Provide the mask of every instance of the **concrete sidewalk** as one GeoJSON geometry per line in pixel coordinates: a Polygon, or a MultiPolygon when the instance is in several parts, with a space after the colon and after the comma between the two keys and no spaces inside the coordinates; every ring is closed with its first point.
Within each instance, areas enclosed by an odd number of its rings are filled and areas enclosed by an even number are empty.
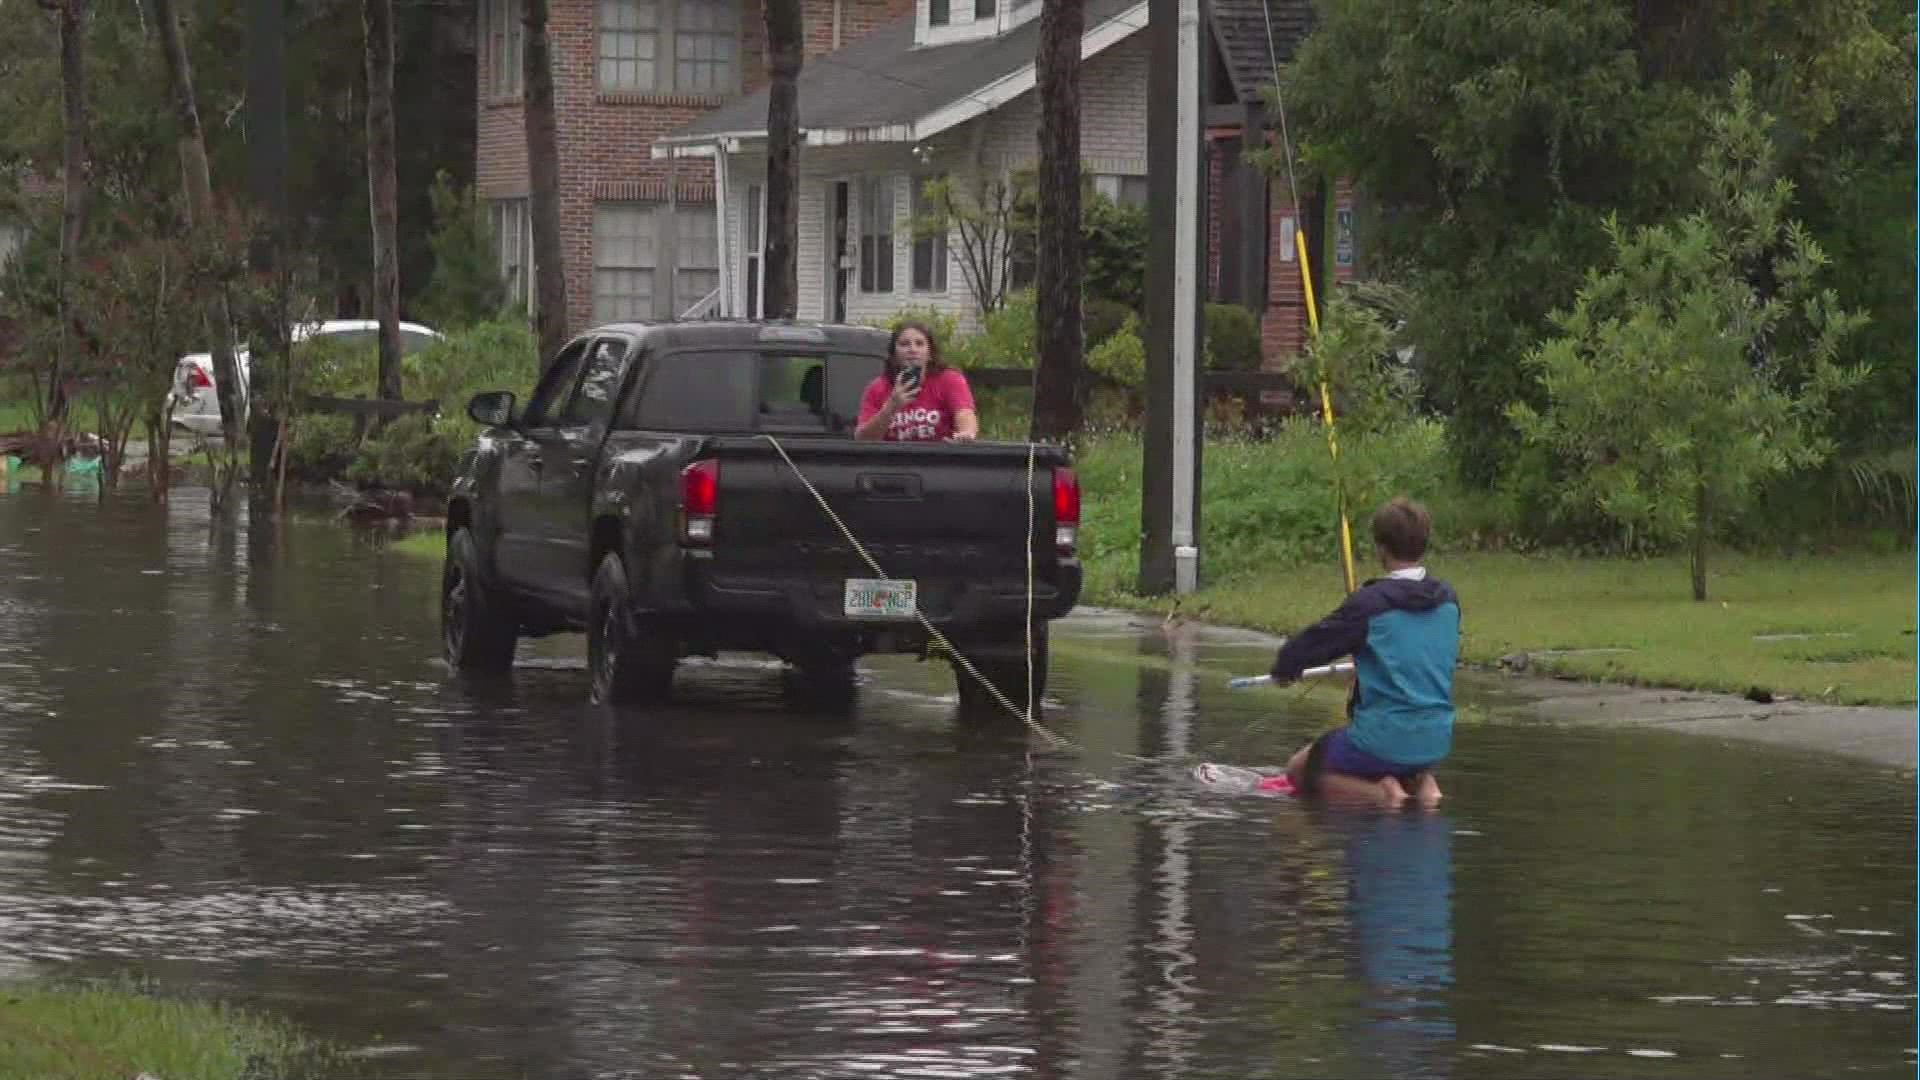
{"type": "Polygon", "coordinates": [[[1548,722],[1650,728],[1829,752],[1856,759],[1909,770],[1916,766],[1916,709],[1837,705],[1792,700],[1761,704],[1736,695],[1644,688],[1479,671],[1463,673],[1461,683],[1489,699],[1496,713],[1516,708],[1548,722]]]}
{"type": "MultiPolygon", "coordinates": [[[[1461,701],[1487,708],[1500,719],[1667,730],[1828,753],[1899,769],[1916,768],[1916,709],[1831,705],[1791,700],[1760,704],[1737,695],[1625,686],[1478,669],[1462,669],[1455,685],[1461,701]]],[[[1081,608],[1066,621],[1074,628],[1099,637],[1118,633],[1190,635],[1194,645],[1217,656],[1228,655],[1249,674],[1263,669],[1281,640],[1263,632],[1184,621],[1164,623],[1159,618],[1108,609],[1081,608]]]]}

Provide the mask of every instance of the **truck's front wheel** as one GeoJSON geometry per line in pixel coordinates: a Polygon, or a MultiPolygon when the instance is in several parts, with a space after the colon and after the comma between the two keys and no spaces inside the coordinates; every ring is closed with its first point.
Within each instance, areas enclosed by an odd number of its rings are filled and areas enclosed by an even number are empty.
{"type": "MultiPolygon", "coordinates": [[[[1021,710],[1038,709],[1047,681],[1049,661],[1048,627],[1043,624],[1033,627],[1031,681],[1029,686],[1025,639],[1021,639],[975,650],[962,649],[976,672],[1001,693],[1008,703],[1021,710]]],[[[1005,712],[1005,707],[991,691],[955,660],[953,666],[962,714],[977,716],[1005,712]]]]}
{"type": "Polygon", "coordinates": [[[588,628],[588,647],[593,701],[600,704],[621,705],[658,699],[668,694],[677,658],[666,643],[647,633],[634,614],[629,583],[620,555],[610,554],[602,559],[591,585],[588,628]]]}
{"type": "Polygon", "coordinates": [[[451,668],[472,673],[501,673],[511,669],[516,645],[517,625],[505,608],[497,589],[489,585],[476,542],[469,529],[460,528],[449,537],[444,563],[441,605],[444,655],[451,668]]]}

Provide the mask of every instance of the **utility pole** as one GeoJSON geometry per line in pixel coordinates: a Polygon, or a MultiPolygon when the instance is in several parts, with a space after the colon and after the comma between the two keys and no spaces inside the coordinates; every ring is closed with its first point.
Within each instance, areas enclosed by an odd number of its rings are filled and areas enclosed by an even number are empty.
{"type": "MultiPolygon", "coordinates": [[[[250,189],[261,229],[252,239],[250,259],[252,270],[273,280],[276,301],[269,326],[257,330],[251,353],[250,474],[257,493],[268,491],[270,472],[284,419],[281,398],[290,375],[288,315],[280,275],[289,237],[286,187],[287,147],[284,6],[281,0],[248,0],[246,37],[247,59],[246,119],[250,189]]],[[[250,508],[264,505],[262,499],[250,502],[250,508]]]]}
{"type": "Polygon", "coordinates": [[[1147,327],[1147,421],[1143,452],[1142,528],[1139,591],[1145,595],[1192,592],[1198,585],[1201,436],[1197,369],[1202,350],[1201,311],[1205,237],[1201,114],[1205,104],[1201,41],[1205,0],[1149,0],[1150,65],[1148,94],[1149,233],[1146,287],[1147,327]]]}

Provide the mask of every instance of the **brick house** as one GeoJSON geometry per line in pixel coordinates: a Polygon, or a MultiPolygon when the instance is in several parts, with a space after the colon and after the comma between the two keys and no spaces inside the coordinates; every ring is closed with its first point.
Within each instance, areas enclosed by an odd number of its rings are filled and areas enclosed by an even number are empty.
{"type": "MultiPolygon", "coordinates": [[[[614,319],[759,314],[765,157],[764,25],[755,0],[553,0],[550,29],[554,42],[570,328],[614,319]],[[718,15],[729,2],[746,5],[737,19],[718,15]],[[661,55],[677,57],[670,77],[661,55]]],[[[808,54],[800,79],[799,316],[808,319],[868,322],[908,306],[942,308],[971,323],[977,311],[953,238],[914,238],[922,182],[934,176],[1005,175],[1037,158],[1038,101],[1034,89],[1039,0],[803,0],[808,54]]],[[[1209,294],[1258,313],[1269,366],[1279,367],[1305,337],[1305,311],[1292,239],[1297,223],[1290,194],[1241,160],[1242,149],[1268,139],[1262,98],[1277,60],[1283,64],[1312,25],[1308,0],[1213,0],[1209,41],[1208,186],[1209,294]]],[[[1099,190],[1123,202],[1146,199],[1147,11],[1145,0],[1086,0],[1082,78],[1082,163],[1099,190]]],[[[479,189],[492,203],[505,273],[528,298],[524,141],[517,99],[517,0],[483,0],[479,189]]],[[[1350,224],[1324,279],[1352,273],[1351,194],[1342,186],[1325,218],[1350,224]]]]}
{"type": "MultiPolygon", "coordinates": [[[[714,184],[710,164],[701,161],[655,161],[650,152],[655,139],[765,83],[765,22],[760,0],[550,0],[548,29],[554,68],[562,237],[571,329],[617,318],[674,318],[717,287],[714,184]]],[[[533,300],[521,70],[524,35],[521,0],[480,0],[476,193],[487,203],[500,250],[502,275],[530,308],[533,300]]],[[[821,56],[906,11],[912,0],[802,0],[806,58],[821,56]]]]}

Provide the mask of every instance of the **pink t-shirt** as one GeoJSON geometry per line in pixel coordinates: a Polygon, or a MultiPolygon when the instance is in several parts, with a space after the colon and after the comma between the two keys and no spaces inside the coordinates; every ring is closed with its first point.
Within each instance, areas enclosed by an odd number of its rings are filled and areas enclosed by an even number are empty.
{"type": "MultiPolygon", "coordinates": [[[[975,409],[975,404],[964,376],[955,369],[945,368],[937,373],[925,374],[919,394],[893,416],[882,438],[887,441],[940,441],[953,437],[957,412],[975,409]]],[[[861,405],[860,422],[865,423],[882,410],[892,390],[892,382],[883,374],[874,380],[865,391],[861,405]]]]}

